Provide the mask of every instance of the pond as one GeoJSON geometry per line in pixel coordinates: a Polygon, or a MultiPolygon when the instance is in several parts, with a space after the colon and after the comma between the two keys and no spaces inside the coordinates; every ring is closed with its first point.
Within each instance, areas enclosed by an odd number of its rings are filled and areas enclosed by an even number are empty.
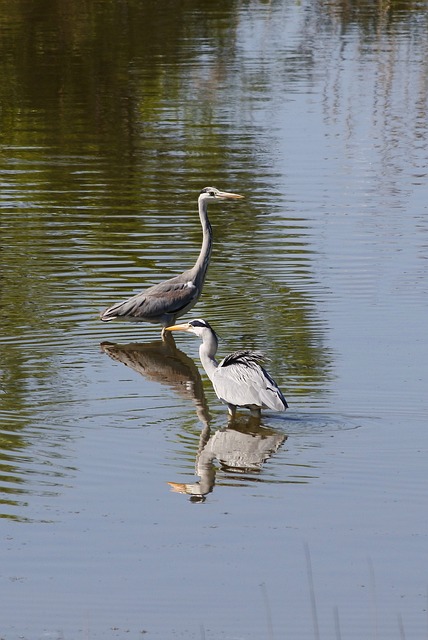
{"type": "Polygon", "coordinates": [[[426,510],[427,427],[428,89],[428,11],[425,3],[324,0],[220,0],[215,3],[147,0],[1,1],[0,292],[3,314],[0,336],[0,497],[1,503],[0,636],[6,640],[113,638],[268,640],[283,638],[426,638],[428,524],[426,510]],[[260,425],[243,409],[232,424],[199,361],[199,339],[184,333],[162,342],[159,325],[99,321],[100,310],[194,265],[202,242],[196,199],[207,184],[244,195],[246,199],[209,205],[215,244],[201,300],[183,320],[205,317],[220,335],[219,357],[241,348],[261,350],[290,407],[285,413],[264,412],[260,425]]]}

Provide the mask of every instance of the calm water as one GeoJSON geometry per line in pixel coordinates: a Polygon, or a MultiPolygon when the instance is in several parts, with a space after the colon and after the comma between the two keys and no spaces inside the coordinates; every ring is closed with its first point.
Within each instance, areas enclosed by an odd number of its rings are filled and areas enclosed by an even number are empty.
{"type": "Polygon", "coordinates": [[[424,2],[271,1],[164,2],[128,0],[0,1],[0,84],[0,290],[2,309],[0,372],[0,497],[1,503],[0,636],[6,640],[117,638],[261,640],[336,638],[428,638],[427,395],[428,121],[428,10],[424,2]],[[203,296],[191,316],[208,318],[222,337],[219,356],[243,346],[265,350],[270,358],[269,368],[291,405],[287,414],[266,413],[259,427],[244,414],[228,429],[227,417],[198,361],[198,340],[183,333],[174,344],[161,344],[159,327],[100,323],[99,310],[192,265],[202,242],[195,200],[206,184],[244,194],[246,200],[210,206],[216,243],[203,296]]]}

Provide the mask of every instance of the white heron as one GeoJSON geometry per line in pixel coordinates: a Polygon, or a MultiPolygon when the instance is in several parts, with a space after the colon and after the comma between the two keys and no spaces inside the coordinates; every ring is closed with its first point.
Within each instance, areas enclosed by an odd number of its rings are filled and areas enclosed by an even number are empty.
{"type": "Polygon", "coordinates": [[[231,353],[218,363],[215,358],[218,346],[218,337],[208,322],[202,319],[195,319],[187,323],[165,327],[165,331],[183,331],[193,333],[202,340],[199,350],[201,363],[212,383],[217,396],[222,401],[227,404],[230,416],[234,418],[237,406],[249,408],[252,415],[260,417],[262,408],[266,408],[276,411],[285,411],[288,407],[287,402],[277,384],[261,364],[264,358],[263,352],[245,350],[231,353]]]}

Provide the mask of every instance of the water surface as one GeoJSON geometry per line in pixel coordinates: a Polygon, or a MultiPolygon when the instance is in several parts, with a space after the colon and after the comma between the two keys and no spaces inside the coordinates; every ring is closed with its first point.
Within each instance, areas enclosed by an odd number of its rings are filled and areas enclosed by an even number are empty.
{"type": "Polygon", "coordinates": [[[22,1],[0,3],[1,104],[0,291],[2,310],[0,373],[0,490],[3,551],[0,572],[0,633],[6,640],[44,638],[300,638],[426,638],[426,589],[427,311],[427,79],[428,13],[424,3],[260,2],[173,3],[80,1],[71,3],[22,1]],[[221,336],[219,356],[243,346],[266,351],[269,368],[291,405],[285,414],[266,413],[258,426],[243,413],[232,427],[198,360],[198,340],[183,333],[174,344],[161,344],[159,327],[100,323],[98,312],[113,302],[189,267],[198,256],[201,234],[195,200],[207,184],[244,194],[246,200],[210,206],[215,245],[203,296],[191,315],[208,319],[221,336]]]}

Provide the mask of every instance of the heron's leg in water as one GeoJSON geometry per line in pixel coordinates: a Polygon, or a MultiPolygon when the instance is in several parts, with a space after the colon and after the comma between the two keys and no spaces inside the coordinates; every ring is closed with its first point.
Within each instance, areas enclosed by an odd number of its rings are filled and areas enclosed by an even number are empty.
{"type": "Polygon", "coordinates": [[[255,407],[257,408],[251,408],[250,410],[251,416],[259,418],[261,418],[261,408],[259,407],[255,407]]]}
{"type": "Polygon", "coordinates": [[[161,334],[162,341],[165,343],[165,346],[170,346],[174,348],[176,347],[175,340],[173,335],[172,332],[168,331],[163,328],[161,334]]]}
{"type": "Polygon", "coordinates": [[[236,406],[231,404],[226,405],[228,406],[229,420],[234,420],[236,416],[236,406]]]}

